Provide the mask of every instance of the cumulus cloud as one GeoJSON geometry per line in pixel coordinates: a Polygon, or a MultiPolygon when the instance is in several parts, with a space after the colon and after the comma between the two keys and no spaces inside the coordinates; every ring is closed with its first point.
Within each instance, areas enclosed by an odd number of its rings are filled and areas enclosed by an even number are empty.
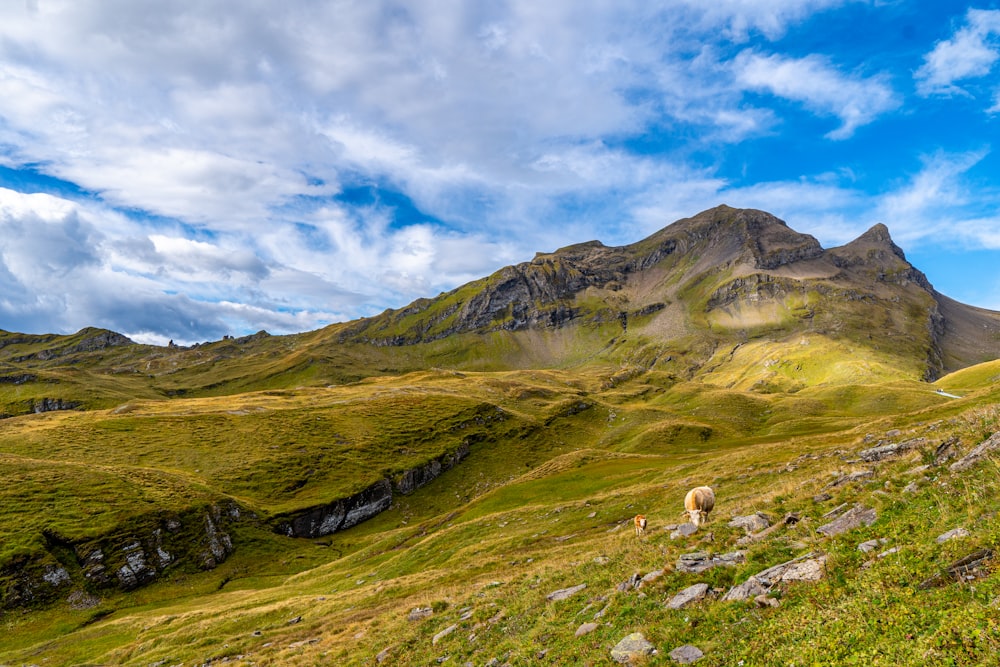
{"type": "Polygon", "coordinates": [[[951,38],[938,42],[932,51],[924,56],[924,63],[915,73],[918,91],[925,96],[939,94],[968,94],[955,82],[986,76],[1000,57],[1000,10],[988,10],[968,9],[963,25],[955,31],[951,38]]]}
{"type": "MultiPolygon", "coordinates": [[[[625,244],[719,202],[770,209],[840,239],[870,200],[854,183],[823,176],[840,165],[824,165],[798,179],[769,173],[736,183],[722,174],[734,155],[792,125],[784,100],[838,124],[826,137],[842,145],[901,105],[887,74],[838,67],[835,56],[781,50],[796,42],[795,28],[826,12],[878,6],[856,0],[792,0],[647,3],[636,0],[421,2],[364,1],[166,0],[151,5],[122,0],[48,0],[36,3],[0,3],[0,168],[50,179],[37,196],[0,188],[0,328],[72,330],[97,324],[152,341],[190,342],[262,329],[285,333],[368,314],[446,289],[583,238],[625,244]]],[[[991,12],[969,12],[953,38],[936,46],[920,75],[928,86],[952,85],[987,67],[996,32],[991,12]]],[[[907,196],[900,190],[882,212],[902,211],[907,196]]]]}
{"type": "Polygon", "coordinates": [[[733,62],[738,81],[751,90],[758,90],[801,103],[807,108],[821,113],[835,116],[841,120],[841,126],[825,135],[833,140],[850,138],[858,127],[870,123],[880,115],[899,107],[901,102],[884,75],[868,77],[844,75],[821,56],[812,55],[801,58],[789,58],[778,55],[764,55],[751,51],[745,51],[733,62]]]}

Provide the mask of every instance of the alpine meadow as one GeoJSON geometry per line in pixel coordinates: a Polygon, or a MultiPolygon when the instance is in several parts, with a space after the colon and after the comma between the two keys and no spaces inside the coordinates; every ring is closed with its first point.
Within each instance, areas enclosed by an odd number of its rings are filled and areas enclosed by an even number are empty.
{"type": "Polygon", "coordinates": [[[1000,517],[1000,313],[965,305],[938,293],[879,224],[847,245],[828,249],[766,212],[720,206],[674,223],[635,244],[611,248],[595,240],[565,247],[400,309],[296,335],[259,334],[187,346],[145,346],[108,330],[85,329],[71,336],[0,332],[0,665],[71,665],[670,665],[970,665],[999,664],[1000,580],[996,565],[1000,517]],[[683,515],[685,493],[700,485],[714,490],[714,508],[697,528],[683,515]],[[646,516],[645,532],[632,527],[638,514],[646,516]]]}

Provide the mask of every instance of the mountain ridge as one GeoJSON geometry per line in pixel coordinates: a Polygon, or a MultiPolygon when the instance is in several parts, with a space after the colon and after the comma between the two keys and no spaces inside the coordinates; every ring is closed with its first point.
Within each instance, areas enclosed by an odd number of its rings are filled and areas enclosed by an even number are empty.
{"type": "MultiPolygon", "coordinates": [[[[434,366],[462,370],[572,366],[601,360],[613,370],[641,358],[647,370],[659,367],[681,377],[695,377],[717,352],[751,340],[771,339],[793,345],[804,335],[819,335],[895,358],[892,363],[911,377],[925,380],[1000,356],[1000,313],[959,303],[937,292],[923,273],[911,265],[880,222],[849,243],[825,250],[813,236],[799,233],[770,213],[721,205],[673,223],[637,242],[617,247],[590,240],[543,253],[432,298],[420,298],[401,308],[299,334],[272,337],[266,333],[180,347],[138,345],[116,332],[87,328],[69,336],[0,333],[0,375],[20,384],[33,375],[36,398],[7,408],[6,415],[39,409],[61,383],[88,383],[87,372],[139,386],[147,397],[229,393],[262,385],[273,387],[352,381],[375,375],[408,372],[434,366]],[[74,373],[56,372],[55,368],[75,368],[74,373]]],[[[92,405],[83,397],[69,397],[66,404],[92,405]]]]}
{"type": "Polygon", "coordinates": [[[335,332],[336,341],[401,346],[429,343],[459,334],[478,334],[621,323],[624,331],[632,315],[674,320],[670,329],[691,335],[728,319],[720,312],[736,303],[745,317],[735,317],[723,326],[730,329],[758,328],[756,333],[729,332],[728,338],[752,336],[788,329],[817,331],[816,309],[830,313],[821,329],[866,344],[873,324],[882,324],[888,336],[909,339],[907,354],[920,346],[925,380],[995,356],[1000,352],[1000,314],[948,300],[947,316],[941,313],[943,299],[921,271],[912,266],[880,222],[846,245],[824,250],[814,237],[793,231],[785,222],[766,212],[723,205],[678,221],[636,243],[612,248],[596,241],[567,246],[551,253],[537,253],[532,260],[503,268],[489,276],[431,299],[420,299],[404,307],[342,325],[335,332]],[[899,304],[911,310],[908,321],[919,313],[920,327],[885,314],[899,304]],[[798,317],[812,321],[812,326],[788,326],[802,304],[812,301],[798,317]],[[848,311],[843,302],[857,302],[865,316],[840,317],[848,311]],[[975,338],[970,332],[977,327],[986,333],[975,338]],[[763,305],[776,309],[765,318],[763,305]],[[668,308],[680,300],[686,308],[668,308]]]}

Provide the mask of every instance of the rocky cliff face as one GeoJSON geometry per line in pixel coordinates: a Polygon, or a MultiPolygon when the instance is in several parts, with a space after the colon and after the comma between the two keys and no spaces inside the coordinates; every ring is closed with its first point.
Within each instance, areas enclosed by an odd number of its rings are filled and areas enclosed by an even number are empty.
{"type": "Polygon", "coordinates": [[[182,566],[213,569],[226,560],[235,548],[229,532],[231,526],[240,521],[256,521],[255,517],[232,501],[191,509],[180,515],[134,517],[129,524],[113,534],[78,542],[68,540],[53,532],[45,533],[46,551],[32,555],[22,555],[0,568],[0,609],[36,606],[62,598],[94,599],[104,591],[113,589],[127,591],[146,585],[158,579],[169,567],[182,566]]]}
{"type": "Polygon", "coordinates": [[[292,537],[316,538],[346,529],[373,517],[391,507],[394,492],[406,495],[427,484],[465,459],[470,453],[469,444],[464,444],[456,450],[443,455],[427,463],[408,470],[392,478],[384,478],[357,493],[330,503],[297,513],[293,516],[279,519],[275,527],[276,532],[292,537]]]}

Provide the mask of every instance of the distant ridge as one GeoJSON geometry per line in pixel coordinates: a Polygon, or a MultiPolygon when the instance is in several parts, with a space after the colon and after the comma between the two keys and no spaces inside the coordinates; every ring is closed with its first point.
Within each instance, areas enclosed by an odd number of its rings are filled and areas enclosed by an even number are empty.
{"type": "Polygon", "coordinates": [[[717,342],[808,331],[834,336],[868,346],[891,340],[902,356],[918,356],[925,379],[1000,356],[1000,313],[966,306],[939,294],[892,240],[887,227],[879,223],[845,246],[824,250],[814,237],[794,231],[783,221],[766,212],[722,205],[676,222],[635,244],[610,248],[596,241],[568,246],[551,253],[538,253],[532,261],[503,268],[492,275],[432,299],[420,299],[406,307],[337,328],[336,340],[396,347],[431,342],[458,335],[590,327],[619,322],[623,330],[665,343],[692,336],[717,342]]]}
{"type": "Polygon", "coordinates": [[[483,370],[600,366],[614,377],[656,370],[676,379],[693,379],[722,370],[734,387],[790,390],[818,383],[850,383],[894,377],[924,380],[1000,357],[1000,313],[959,303],[937,292],[923,273],[910,264],[885,225],[877,224],[849,244],[829,249],[767,212],[722,205],[678,221],[633,244],[613,248],[596,241],[573,244],[498,271],[433,298],[424,298],[374,316],[289,336],[256,335],[184,347],[140,345],[115,332],[89,328],[68,336],[0,333],[0,383],[19,387],[0,408],[0,415],[18,414],[53,405],[89,408],[117,404],[121,396],[158,397],[216,395],[257,389],[351,382],[367,377],[428,369],[483,370]],[[800,357],[802,343],[811,339],[829,350],[812,355],[811,363],[829,370],[810,374],[786,368],[781,376],[762,360],[734,359],[730,351],[749,343],[768,344],[770,359],[800,357]]]}

